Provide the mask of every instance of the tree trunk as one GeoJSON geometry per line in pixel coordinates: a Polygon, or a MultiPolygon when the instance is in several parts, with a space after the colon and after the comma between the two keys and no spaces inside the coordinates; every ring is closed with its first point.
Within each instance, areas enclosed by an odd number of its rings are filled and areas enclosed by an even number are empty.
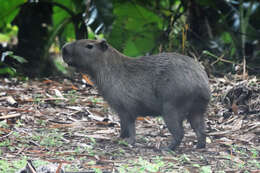
{"type": "Polygon", "coordinates": [[[44,59],[43,54],[44,56],[44,46],[46,45],[48,38],[48,28],[52,23],[52,5],[48,3],[43,3],[42,4],[43,0],[36,3],[28,3],[23,4],[21,8],[19,13],[13,23],[19,27],[18,38],[18,45],[16,50],[16,54],[23,57],[28,60],[28,63],[25,63],[22,68],[24,73],[29,76],[45,76],[50,75],[53,67],[52,62],[48,59],[44,59]]]}

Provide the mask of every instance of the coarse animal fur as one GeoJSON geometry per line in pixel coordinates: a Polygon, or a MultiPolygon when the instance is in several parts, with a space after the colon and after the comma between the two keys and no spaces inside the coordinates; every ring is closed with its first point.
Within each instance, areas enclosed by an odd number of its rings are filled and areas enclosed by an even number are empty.
{"type": "Polygon", "coordinates": [[[65,45],[62,52],[64,61],[70,65],[75,67],[80,71],[88,74],[97,86],[98,90],[109,104],[118,114],[120,119],[121,131],[120,136],[126,139],[129,144],[134,144],[135,140],[135,121],[138,116],[162,116],[167,126],[173,137],[172,142],[169,147],[172,151],[180,144],[184,135],[183,124],[183,120],[187,119],[190,123],[196,134],[198,139],[197,148],[204,148],[206,144],[206,136],[204,130],[204,114],[210,99],[210,92],[208,78],[205,72],[199,64],[191,58],[186,56],[175,53],[162,53],[155,55],[144,56],[136,58],[130,58],[122,54],[113,48],[104,40],[99,41],[89,40],[79,40],[65,45]]]}

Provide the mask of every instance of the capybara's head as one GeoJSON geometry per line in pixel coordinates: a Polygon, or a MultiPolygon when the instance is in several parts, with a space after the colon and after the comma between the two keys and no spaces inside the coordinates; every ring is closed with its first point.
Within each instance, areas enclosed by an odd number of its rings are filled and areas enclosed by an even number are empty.
{"type": "Polygon", "coordinates": [[[82,71],[88,70],[85,68],[88,68],[94,64],[105,56],[105,53],[108,48],[108,43],[104,40],[98,40],[100,41],[83,39],[84,40],[80,40],[64,45],[62,51],[62,55],[64,60],[68,65],[76,67],[79,70],[84,70],[82,71]]]}

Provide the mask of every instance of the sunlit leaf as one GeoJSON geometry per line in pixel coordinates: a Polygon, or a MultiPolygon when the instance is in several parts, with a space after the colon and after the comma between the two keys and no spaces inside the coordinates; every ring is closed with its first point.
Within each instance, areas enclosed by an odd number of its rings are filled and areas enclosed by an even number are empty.
{"type": "MultiPolygon", "coordinates": [[[[58,6],[54,6],[53,8],[54,12],[52,17],[53,19],[53,28],[57,28],[58,26],[59,25],[65,20],[72,17],[69,13],[69,12],[62,8],[58,6]]],[[[69,23],[64,29],[62,33],[62,36],[68,38],[75,38],[75,30],[72,24],[73,23],[69,23]]],[[[73,12],[74,7],[73,2],[75,1],[65,0],[56,0],[53,2],[56,2],[62,4],[64,7],[73,12]]]]}
{"type": "Polygon", "coordinates": [[[12,22],[15,17],[18,13],[19,11],[19,6],[27,1],[28,0],[0,0],[0,20],[0,28],[6,26],[7,24],[12,22]]]}

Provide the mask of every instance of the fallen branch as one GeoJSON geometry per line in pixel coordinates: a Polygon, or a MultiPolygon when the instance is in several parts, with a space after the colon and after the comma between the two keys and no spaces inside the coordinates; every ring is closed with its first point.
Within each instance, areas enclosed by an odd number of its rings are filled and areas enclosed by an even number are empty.
{"type": "Polygon", "coordinates": [[[0,120],[5,119],[13,118],[21,116],[21,114],[20,113],[17,113],[8,115],[0,116],[0,120]]]}

